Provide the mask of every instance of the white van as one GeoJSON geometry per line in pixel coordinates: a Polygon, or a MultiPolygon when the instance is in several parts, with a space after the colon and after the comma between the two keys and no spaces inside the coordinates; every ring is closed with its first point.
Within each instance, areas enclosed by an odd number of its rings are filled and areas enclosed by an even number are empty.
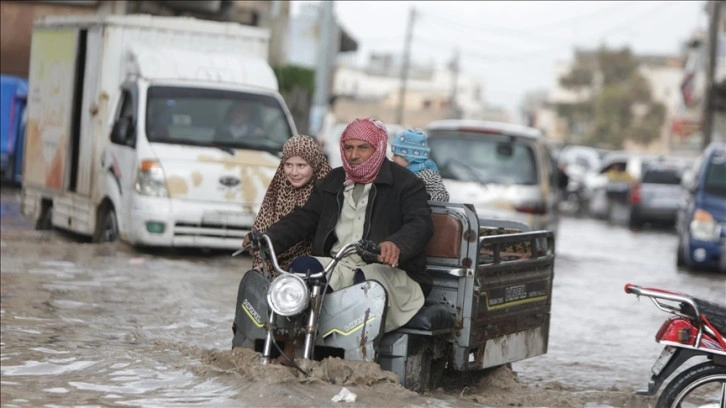
{"type": "Polygon", "coordinates": [[[431,122],[427,128],[431,157],[438,166],[452,202],[472,204],[480,218],[491,220],[517,221],[526,225],[533,230],[549,230],[556,233],[559,221],[558,205],[561,195],[557,170],[544,137],[539,130],[530,127],[498,122],[452,119],[431,122]]]}
{"type": "Polygon", "coordinates": [[[133,15],[96,17],[47,17],[36,21],[32,39],[22,204],[23,213],[36,221],[37,228],[61,228],[94,238],[95,243],[119,239],[138,246],[237,248],[253,222],[279,160],[279,153],[286,140],[296,132],[293,120],[278,90],[277,79],[267,61],[269,35],[266,30],[241,25],[184,18],[133,15]]]}

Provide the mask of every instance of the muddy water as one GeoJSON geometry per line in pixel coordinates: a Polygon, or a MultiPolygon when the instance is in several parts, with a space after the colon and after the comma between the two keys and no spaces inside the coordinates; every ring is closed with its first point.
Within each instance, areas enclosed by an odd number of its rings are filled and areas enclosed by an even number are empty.
{"type": "Polygon", "coordinates": [[[312,364],[313,374],[305,379],[284,366],[260,366],[254,353],[231,349],[231,326],[238,281],[251,262],[248,257],[232,258],[226,254],[189,251],[140,252],[122,244],[94,245],[60,232],[36,231],[18,214],[17,193],[3,189],[0,247],[0,318],[2,323],[0,396],[2,407],[72,406],[225,407],[289,406],[294,407],[354,405],[330,400],[344,387],[357,395],[356,407],[506,407],[649,407],[654,401],[632,395],[646,384],[650,367],[660,349],[652,338],[664,315],[649,303],[622,293],[624,282],[663,286],[696,293],[710,300],[726,301],[724,276],[677,271],[674,266],[675,235],[667,230],[646,230],[637,232],[591,220],[563,220],[559,236],[549,354],[449,384],[433,393],[421,395],[403,389],[389,372],[381,371],[377,365],[330,360],[312,364]]]}

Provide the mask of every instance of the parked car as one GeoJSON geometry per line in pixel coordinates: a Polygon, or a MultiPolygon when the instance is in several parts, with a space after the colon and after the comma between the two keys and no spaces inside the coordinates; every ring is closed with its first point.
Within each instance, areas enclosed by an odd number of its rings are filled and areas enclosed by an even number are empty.
{"type": "Polygon", "coordinates": [[[556,165],[540,131],[534,128],[498,122],[463,120],[442,120],[433,122],[427,128],[432,158],[438,165],[452,202],[472,204],[480,218],[499,220],[512,220],[522,222],[534,230],[550,230],[556,233],[559,216],[557,208],[561,193],[556,165]]]}
{"type": "Polygon", "coordinates": [[[629,227],[637,228],[646,223],[653,222],[674,225],[676,220],[678,210],[683,198],[683,189],[681,185],[682,175],[688,164],[684,161],[678,161],[662,159],[643,163],[642,176],[631,184],[629,195],[630,206],[629,227]]]}
{"type": "Polygon", "coordinates": [[[684,175],[682,183],[687,192],[685,201],[678,212],[676,228],[678,234],[677,265],[695,268],[717,268],[722,272],[726,272],[726,143],[720,142],[713,142],[704,151],[694,164],[690,173],[684,175]]]}

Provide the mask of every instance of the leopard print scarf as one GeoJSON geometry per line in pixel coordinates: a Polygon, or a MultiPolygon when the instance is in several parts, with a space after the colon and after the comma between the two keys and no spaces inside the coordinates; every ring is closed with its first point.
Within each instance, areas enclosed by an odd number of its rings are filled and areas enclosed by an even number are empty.
{"type": "MultiPolygon", "coordinates": [[[[252,229],[256,231],[264,232],[268,227],[293,210],[296,206],[301,206],[306,202],[312,191],[314,183],[326,176],[331,168],[318,142],[312,137],[304,135],[296,135],[288,140],[283,147],[282,156],[280,163],[264,197],[263,202],[252,229]],[[287,180],[284,173],[284,163],[293,156],[300,156],[313,167],[313,175],[309,183],[299,188],[292,186],[287,180]]],[[[305,241],[298,243],[283,253],[278,253],[278,262],[283,269],[287,270],[290,264],[296,257],[311,254],[311,241],[305,241]]],[[[259,269],[262,264],[260,256],[255,254],[253,258],[253,268],[259,269]]]]}

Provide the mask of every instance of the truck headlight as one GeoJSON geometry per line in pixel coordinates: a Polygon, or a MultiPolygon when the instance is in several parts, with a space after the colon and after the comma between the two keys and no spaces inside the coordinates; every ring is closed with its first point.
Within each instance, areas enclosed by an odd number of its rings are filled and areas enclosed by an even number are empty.
{"type": "Polygon", "coordinates": [[[267,299],[271,309],[277,314],[281,316],[290,316],[295,315],[301,312],[307,307],[309,300],[309,292],[305,281],[301,278],[293,274],[281,274],[272,281],[268,290],[267,299]]]}
{"type": "Polygon", "coordinates": [[[693,239],[705,241],[719,241],[721,230],[720,224],[716,221],[710,213],[701,209],[699,209],[694,212],[689,228],[693,239]]]}
{"type": "Polygon", "coordinates": [[[139,166],[135,184],[135,191],[142,195],[164,197],[168,197],[168,191],[166,185],[166,180],[164,172],[159,162],[155,160],[143,160],[139,166]]]}

